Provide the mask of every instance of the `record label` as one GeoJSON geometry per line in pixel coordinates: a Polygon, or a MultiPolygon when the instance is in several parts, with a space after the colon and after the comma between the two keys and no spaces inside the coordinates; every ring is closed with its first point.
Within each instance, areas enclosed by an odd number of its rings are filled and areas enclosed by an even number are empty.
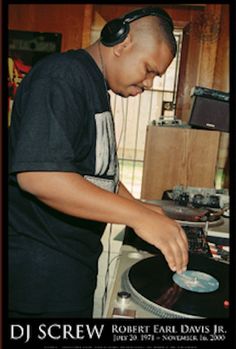
{"type": "Polygon", "coordinates": [[[219,288],[219,282],[215,278],[210,275],[206,273],[201,272],[192,270],[188,270],[180,274],[175,273],[172,278],[175,283],[182,288],[189,290],[193,292],[204,293],[208,293],[213,292],[219,288]]]}

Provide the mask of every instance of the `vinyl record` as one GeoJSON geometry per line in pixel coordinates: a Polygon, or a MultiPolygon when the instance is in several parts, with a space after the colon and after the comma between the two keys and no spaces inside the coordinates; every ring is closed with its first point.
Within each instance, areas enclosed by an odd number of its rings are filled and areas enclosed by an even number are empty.
{"type": "MultiPolygon", "coordinates": [[[[122,281],[124,289],[131,293],[132,300],[149,311],[162,318],[227,318],[229,315],[228,303],[229,305],[229,290],[228,286],[229,280],[229,265],[225,263],[219,262],[202,255],[190,254],[190,258],[188,268],[194,275],[200,276],[200,282],[202,282],[202,277],[218,286],[210,290],[208,289],[204,292],[197,292],[194,287],[190,290],[180,286],[174,280],[174,274],[169,268],[163,255],[154,256],[140,261],[135,264],[123,274],[122,281]]],[[[201,285],[206,287],[206,283],[201,285]]]]}
{"type": "Polygon", "coordinates": [[[142,200],[148,203],[154,204],[161,207],[167,216],[175,220],[181,224],[192,226],[204,227],[207,220],[210,227],[222,225],[224,221],[221,216],[223,210],[215,210],[214,214],[212,213],[212,209],[206,208],[201,208],[181,206],[172,200],[142,200]]]}

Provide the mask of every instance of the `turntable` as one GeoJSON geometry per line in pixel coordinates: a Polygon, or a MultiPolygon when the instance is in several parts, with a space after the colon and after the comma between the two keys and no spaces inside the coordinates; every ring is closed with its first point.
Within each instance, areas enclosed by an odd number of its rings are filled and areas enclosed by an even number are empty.
{"type": "MultiPolygon", "coordinates": [[[[179,275],[172,272],[169,268],[164,257],[160,251],[140,238],[128,226],[124,230],[124,238],[120,253],[120,257],[115,280],[106,312],[106,317],[113,317],[115,310],[120,307],[117,301],[117,295],[120,291],[124,291],[130,294],[130,299],[125,312],[123,308],[118,314],[121,318],[129,310],[136,315],[132,317],[141,318],[227,318],[229,315],[229,261],[222,258],[215,258],[216,256],[211,253],[204,229],[206,222],[202,221],[190,220],[180,220],[188,238],[190,250],[190,256],[187,272],[179,275]]],[[[229,220],[220,216],[214,222],[208,222],[209,226],[208,237],[212,237],[211,235],[220,234],[229,236],[229,220]]],[[[169,212],[173,209],[169,207],[169,212]]],[[[172,212],[176,213],[175,208],[172,212]]]]}
{"type": "Polygon", "coordinates": [[[121,248],[121,257],[117,268],[115,281],[111,292],[109,301],[106,306],[105,317],[110,318],[116,317],[125,318],[164,318],[168,319],[183,318],[195,319],[202,318],[227,318],[229,315],[229,264],[208,257],[200,254],[191,254],[187,274],[174,274],[168,267],[164,257],[160,254],[153,255],[146,251],[139,251],[132,246],[124,245],[121,248]],[[130,297],[125,306],[120,306],[117,296],[121,291],[129,293],[130,297]],[[176,281],[176,277],[181,279],[176,281]],[[127,314],[134,314],[131,316],[127,314]]]}
{"type": "Polygon", "coordinates": [[[228,288],[229,276],[229,268],[228,264],[218,262],[201,255],[191,254],[187,271],[181,274],[173,273],[169,268],[163,256],[160,254],[142,260],[130,267],[122,276],[122,283],[123,289],[130,293],[134,302],[138,304],[151,313],[161,318],[227,318],[229,315],[229,292],[228,288]]]}
{"type": "Polygon", "coordinates": [[[223,224],[222,212],[225,210],[221,209],[215,209],[207,207],[194,207],[190,205],[185,206],[181,205],[176,202],[172,200],[143,200],[145,202],[160,206],[162,208],[166,215],[175,220],[181,224],[185,224],[192,226],[204,226],[207,220],[209,222],[209,226],[217,226],[223,224]]]}

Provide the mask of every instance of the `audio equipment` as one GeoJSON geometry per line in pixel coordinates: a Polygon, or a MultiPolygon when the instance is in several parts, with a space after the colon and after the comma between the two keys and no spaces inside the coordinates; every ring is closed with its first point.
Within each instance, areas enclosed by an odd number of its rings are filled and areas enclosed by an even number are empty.
{"type": "Polygon", "coordinates": [[[154,256],[142,259],[133,265],[124,272],[122,276],[122,289],[130,293],[133,302],[147,311],[160,318],[225,318],[229,317],[229,264],[217,261],[200,254],[190,253],[189,259],[188,270],[181,274],[173,273],[169,268],[163,255],[159,254],[154,256]]]}
{"type": "Polygon", "coordinates": [[[171,126],[182,125],[182,121],[175,116],[161,116],[156,123],[156,120],[153,120],[152,125],[156,125],[157,124],[159,126],[171,126]]]}
{"type": "MultiPolygon", "coordinates": [[[[192,205],[192,200],[189,204],[189,196],[184,193],[173,199],[163,200],[144,200],[142,201],[156,205],[162,208],[166,215],[182,224],[185,224],[197,226],[204,226],[206,222],[209,222],[209,225],[213,226],[214,225],[218,225],[222,224],[222,220],[221,215],[225,212],[225,208],[220,208],[200,207],[195,204],[195,206],[192,205]]],[[[199,203],[206,199],[204,197],[198,198],[198,195],[194,195],[193,199],[199,203]]],[[[215,200],[211,199],[212,203],[215,200]]]]}
{"type": "Polygon", "coordinates": [[[229,132],[229,94],[221,91],[196,86],[191,93],[192,100],[190,113],[189,124],[193,127],[206,129],[210,129],[225,132],[229,132]]]}
{"type": "Polygon", "coordinates": [[[101,32],[100,40],[102,44],[106,46],[111,47],[125,40],[130,30],[130,23],[143,17],[148,16],[155,16],[159,17],[165,21],[169,26],[172,32],[174,28],[173,23],[171,18],[166,11],[160,8],[156,7],[147,7],[145,8],[137,9],[121,17],[112,20],[107,23],[104,27],[101,32]]]}
{"type": "Polygon", "coordinates": [[[227,189],[220,189],[218,190],[214,188],[203,188],[195,187],[187,186],[189,187],[179,186],[174,186],[173,190],[164,192],[163,198],[169,199],[174,201],[181,206],[186,206],[199,207],[204,208],[202,207],[215,208],[222,208],[229,207],[229,197],[227,189]]]}
{"type": "Polygon", "coordinates": [[[189,263],[185,272],[178,274],[171,271],[162,253],[153,246],[142,240],[128,227],[125,228],[123,243],[119,253],[119,261],[116,274],[114,275],[115,279],[106,313],[106,317],[133,318],[161,318],[169,319],[184,318],[188,319],[201,318],[228,318],[230,311],[229,283],[230,279],[230,246],[222,242],[208,243],[211,238],[224,235],[229,237],[229,221],[224,218],[224,224],[216,227],[207,229],[197,226],[183,225],[189,244],[189,263]]]}

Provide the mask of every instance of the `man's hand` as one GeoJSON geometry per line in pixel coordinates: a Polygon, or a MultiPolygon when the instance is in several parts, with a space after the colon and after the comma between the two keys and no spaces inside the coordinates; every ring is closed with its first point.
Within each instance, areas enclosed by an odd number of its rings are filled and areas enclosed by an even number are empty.
{"type": "Polygon", "coordinates": [[[168,217],[162,213],[158,213],[150,209],[149,212],[141,217],[134,225],[133,228],[135,230],[136,234],[149,243],[160,249],[164,256],[169,266],[172,271],[182,272],[185,270],[188,263],[188,243],[186,235],[180,224],[168,217]]]}
{"type": "Polygon", "coordinates": [[[130,225],[134,230],[136,234],[149,243],[161,250],[166,259],[171,270],[180,272],[185,270],[188,262],[188,243],[185,232],[179,224],[165,214],[162,208],[156,205],[138,200],[133,197],[122,183],[120,183],[118,194],[128,199],[136,202],[145,209],[144,213],[138,216],[135,222],[130,225]]]}

